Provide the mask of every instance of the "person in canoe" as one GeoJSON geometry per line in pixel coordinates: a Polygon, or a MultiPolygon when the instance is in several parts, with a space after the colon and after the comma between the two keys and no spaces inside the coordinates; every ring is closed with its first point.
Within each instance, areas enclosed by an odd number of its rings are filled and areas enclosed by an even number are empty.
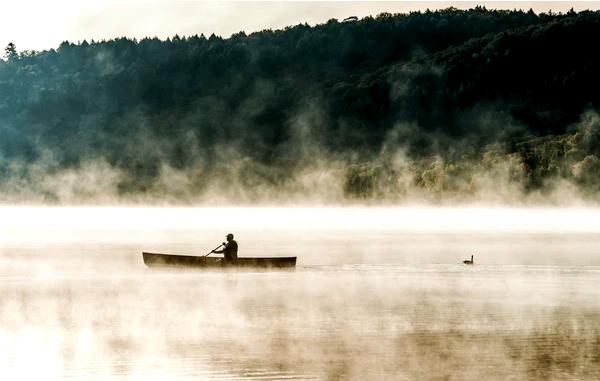
{"type": "Polygon", "coordinates": [[[227,242],[223,244],[224,248],[221,250],[212,250],[212,253],[224,254],[224,260],[229,260],[229,261],[237,259],[238,243],[234,240],[234,235],[230,233],[226,236],[227,242]]]}

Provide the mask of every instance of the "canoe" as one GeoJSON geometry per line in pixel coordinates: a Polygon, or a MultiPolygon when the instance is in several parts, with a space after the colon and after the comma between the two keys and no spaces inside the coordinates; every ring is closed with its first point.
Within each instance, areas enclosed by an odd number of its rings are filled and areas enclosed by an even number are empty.
{"type": "Polygon", "coordinates": [[[290,268],[294,268],[296,263],[296,257],[245,257],[232,261],[226,261],[221,258],[167,254],[143,252],[143,258],[144,262],[147,267],[177,267],[200,268],[290,268]]]}

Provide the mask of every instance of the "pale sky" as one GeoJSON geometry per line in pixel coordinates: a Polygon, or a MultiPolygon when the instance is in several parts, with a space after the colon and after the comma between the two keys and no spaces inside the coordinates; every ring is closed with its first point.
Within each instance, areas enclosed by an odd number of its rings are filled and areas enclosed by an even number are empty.
{"type": "Polygon", "coordinates": [[[98,1],[25,1],[3,2],[3,17],[0,23],[0,44],[15,43],[19,51],[32,49],[41,50],[55,48],[64,40],[75,42],[94,39],[98,40],[124,36],[138,39],[149,36],[156,36],[163,39],[172,35],[216,34],[225,37],[242,30],[248,33],[269,28],[275,29],[306,22],[312,25],[325,22],[331,18],[343,19],[349,16],[363,17],[384,12],[407,12],[412,10],[437,9],[453,6],[460,8],[470,8],[478,4],[491,8],[511,9],[516,8],[527,9],[532,8],[537,12],[552,10],[565,12],[572,7],[576,10],[600,9],[600,2],[517,1],[473,2],[440,1],[340,2],[220,2],[131,0],[119,1],[106,0],[98,1]]]}

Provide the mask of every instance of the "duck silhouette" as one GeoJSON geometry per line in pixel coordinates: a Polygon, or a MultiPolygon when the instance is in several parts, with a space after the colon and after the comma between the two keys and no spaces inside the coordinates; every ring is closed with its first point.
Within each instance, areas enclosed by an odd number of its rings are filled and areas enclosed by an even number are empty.
{"type": "Polygon", "coordinates": [[[474,264],[473,255],[471,255],[471,260],[464,260],[463,263],[467,265],[472,265],[474,264]]]}

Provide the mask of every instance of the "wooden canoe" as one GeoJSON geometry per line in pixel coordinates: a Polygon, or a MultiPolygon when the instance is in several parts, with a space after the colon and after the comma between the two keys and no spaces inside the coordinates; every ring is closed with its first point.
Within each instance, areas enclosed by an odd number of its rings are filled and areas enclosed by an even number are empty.
{"type": "Polygon", "coordinates": [[[256,257],[252,258],[248,257],[242,258],[232,261],[226,261],[222,258],[213,257],[191,256],[143,252],[143,261],[147,267],[177,267],[200,268],[294,268],[296,263],[296,257],[264,257],[266,258],[256,257]]]}

